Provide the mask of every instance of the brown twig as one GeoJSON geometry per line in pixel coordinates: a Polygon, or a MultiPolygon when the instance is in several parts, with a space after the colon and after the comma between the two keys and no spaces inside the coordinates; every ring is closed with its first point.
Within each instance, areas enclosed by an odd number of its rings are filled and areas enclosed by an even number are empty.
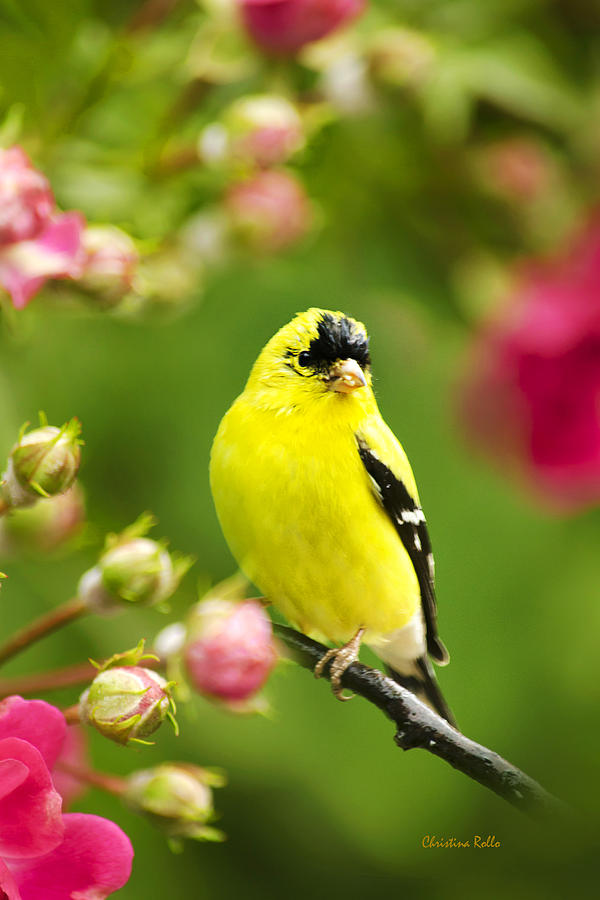
{"type": "Polygon", "coordinates": [[[68,725],[77,725],[81,723],[79,708],[79,704],[75,704],[61,710],[63,714],[68,725]]]}
{"type": "Polygon", "coordinates": [[[43,615],[19,631],[0,646],[0,666],[4,663],[37,641],[79,617],[88,611],[87,605],[76,596],[43,615]]]}
{"type": "Polygon", "coordinates": [[[81,768],[66,762],[59,760],[56,766],[57,769],[80,781],[101,789],[115,795],[120,795],[124,793],[127,786],[126,779],[110,774],[98,772],[85,768],[81,768]]]}
{"type": "MultiPolygon", "coordinates": [[[[16,694],[23,696],[33,695],[64,688],[82,685],[91,681],[98,671],[90,661],[71,665],[48,671],[14,676],[0,679],[0,698],[16,694]]],[[[150,658],[144,661],[144,668],[159,669],[165,665],[163,661],[150,658]]]]}

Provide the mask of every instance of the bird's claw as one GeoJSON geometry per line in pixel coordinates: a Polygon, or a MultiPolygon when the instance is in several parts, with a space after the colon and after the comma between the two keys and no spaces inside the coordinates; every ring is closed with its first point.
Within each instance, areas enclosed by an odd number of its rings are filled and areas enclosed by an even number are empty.
{"type": "Polygon", "coordinates": [[[346,644],[340,648],[332,649],[325,653],[314,669],[315,678],[321,678],[326,665],[331,661],[330,672],[330,680],[333,693],[339,701],[346,701],[352,699],[353,695],[344,695],[341,680],[349,665],[358,660],[361,639],[366,629],[360,628],[352,639],[346,644]]]}

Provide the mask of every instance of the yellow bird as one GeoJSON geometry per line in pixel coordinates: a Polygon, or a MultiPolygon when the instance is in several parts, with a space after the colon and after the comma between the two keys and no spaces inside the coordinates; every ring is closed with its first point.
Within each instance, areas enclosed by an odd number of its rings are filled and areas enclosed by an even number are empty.
{"type": "Polygon", "coordinates": [[[340,675],[358,655],[361,640],[375,650],[397,681],[417,693],[451,723],[454,719],[438,687],[429,657],[443,665],[450,659],[437,633],[433,557],[414,477],[403,448],[382,418],[372,391],[368,339],[364,325],[342,313],[311,308],[280,329],[261,351],[244,389],[222,420],[212,447],[210,475],[215,506],[226,539],[243,572],[291,623],[303,631],[345,645],[329,652],[316,671],[317,677],[330,658],[334,692],[342,699],[340,675]]]}

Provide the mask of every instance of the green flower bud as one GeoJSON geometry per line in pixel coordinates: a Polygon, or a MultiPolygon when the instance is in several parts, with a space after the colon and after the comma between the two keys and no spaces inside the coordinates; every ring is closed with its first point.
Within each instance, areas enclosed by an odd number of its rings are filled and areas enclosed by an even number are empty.
{"type": "Polygon", "coordinates": [[[63,493],[69,489],[75,480],[80,464],[80,425],[77,419],[73,419],[60,428],[48,425],[44,422],[41,427],[28,433],[23,429],[17,443],[11,451],[7,468],[2,477],[2,488],[5,501],[13,508],[30,506],[41,497],[50,497],[63,493]]]}
{"type": "Polygon", "coordinates": [[[224,839],[224,834],[209,825],[215,817],[211,787],[221,787],[224,783],[224,777],[218,773],[185,763],[165,763],[150,769],[138,771],[128,777],[124,800],[133,811],[144,815],[174,842],[183,838],[219,841],[224,839]]]}
{"type": "Polygon", "coordinates": [[[108,612],[128,604],[156,605],[164,601],[174,593],[181,579],[191,564],[192,559],[169,554],[163,542],[157,542],[143,536],[153,522],[152,517],[145,515],[118,536],[110,536],[105,550],[96,566],[84,573],[78,585],[78,596],[95,612],[108,612]]]}
{"type": "Polygon", "coordinates": [[[172,718],[173,703],[170,693],[170,684],[156,672],[139,666],[124,666],[107,669],[98,673],[87,690],[80,696],[79,707],[81,721],[95,727],[102,735],[122,744],[135,743],[149,743],[143,740],[156,731],[167,717],[172,718]]]}

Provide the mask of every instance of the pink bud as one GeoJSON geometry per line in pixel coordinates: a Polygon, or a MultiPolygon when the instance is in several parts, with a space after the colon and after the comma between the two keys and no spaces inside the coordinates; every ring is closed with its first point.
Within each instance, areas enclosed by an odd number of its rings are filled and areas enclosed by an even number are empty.
{"type": "Polygon", "coordinates": [[[172,701],[168,683],[154,671],[138,666],[121,666],[100,671],[90,686],[81,696],[79,706],[81,720],[94,727],[103,735],[119,743],[126,744],[132,741],[141,742],[155,731],[171,713],[172,701]]]}
{"type": "Polygon", "coordinates": [[[54,209],[55,204],[51,188],[45,176],[33,167],[26,153],[18,145],[6,150],[0,150],[0,246],[19,241],[35,238],[47,222],[54,209]]]}
{"type": "Polygon", "coordinates": [[[295,177],[284,171],[263,171],[247,180],[233,185],[226,194],[225,205],[233,228],[252,249],[262,252],[274,252],[284,249],[299,240],[308,232],[313,219],[310,203],[303,186],[295,177]]]}
{"type": "Polygon", "coordinates": [[[256,43],[262,48],[273,53],[283,54],[294,53],[306,44],[322,38],[356,17],[364,10],[365,0],[239,0],[243,21],[247,30],[256,43]]]}
{"type": "Polygon", "coordinates": [[[82,237],[83,261],[82,260],[83,271],[79,280],[82,285],[90,290],[121,296],[131,288],[139,259],[138,253],[134,243],[130,236],[120,229],[113,226],[88,226],[84,231],[82,237]]]}
{"type": "Polygon", "coordinates": [[[220,165],[233,163],[239,166],[268,168],[284,162],[305,145],[302,121],[296,107],[284,97],[274,94],[261,94],[241,97],[228,108],[221,121],[208,125],[200,137],[199,150],[202,157],[208,163],[220,165]]]}
{"type": "Polygon", "coordinates": [[[192,613],[188,641],[184,649],[184,659],[190,681],[199,692],[227,701],[239,701],[247,699],[261,688],[278,659],[274,646],[270,619],[257,601],[249,600],[239,603],[218,599],[209,599],[197,604],[192,613]]]}

